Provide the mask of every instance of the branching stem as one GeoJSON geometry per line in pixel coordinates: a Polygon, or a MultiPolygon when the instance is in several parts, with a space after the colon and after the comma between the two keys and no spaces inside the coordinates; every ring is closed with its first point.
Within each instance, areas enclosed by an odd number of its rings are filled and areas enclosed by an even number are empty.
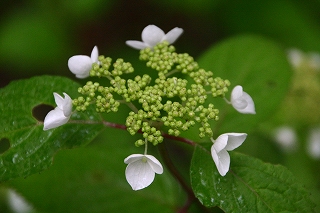
{"type": "Polygon", "coordinates": [[[165,77],[169,77],[169,76],[174,74],[175,73],[179,72],[180,71],[176,69],[174,70],[173,70],[169,72],[166,74],[165,73],[165,77]]]}
{"type": "Polygon", "coordinates": [[[178,212],[180,213],[187,212],[188,209],[194,200],[196,199],[194,194],[190,186],[186,183],[184,179],[178,171],[174,165],[168,153],[165,142],[164,143],[158,146],[159,147],[159,151],[165,164],[169,171],[179,183],[183,189],[184,189],[187,194],[187,200],[184,206],[177,211],[178,212]]]}
{"type": "MultiPolygon", "coordinates": [[[[189,139],[177,136],[173,136],[166,133],[162,132],[162,136],[169,139],[182,142],[188,144],[192,146],[196,146],[197,144],[197,143],[189,139]]],[[[125,125],[111,122],[105,121],[103,121],[102,124],[108,127],[125,130],[128,128],[125,125]]],[[[97,124],[102,123],[97,121],[92,121],[74,120],[70,120],[69,123],[80,123],[93,124],[97,124]]],[[[140,129],[138,132],[138,133],[142,133],[140,129]]]]}

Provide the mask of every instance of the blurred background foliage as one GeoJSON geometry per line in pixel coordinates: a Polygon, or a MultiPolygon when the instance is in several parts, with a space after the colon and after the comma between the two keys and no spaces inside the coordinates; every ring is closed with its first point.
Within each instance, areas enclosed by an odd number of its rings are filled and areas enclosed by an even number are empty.
{"type": "MultiPolygon", "coordinates": [[[[166,32],[177,26],[184,29],[184,33],[175,45],[179,52],[187,52],[197,58],[212,45],[230,37],[245,34],[255,34],[274,41],[285,50],[292,48],[297,48],[305,52],[320,52],[320,2],[316,0],[243,0],[239,1],[229,0],[161,0],[141,0],[137,1],[117,0],[58,0],[52,1],[30,0],[0,1],[0,87],[4,87],[13,80],[32,77],[38,75],[57,75],[69,77],[74,79],[67,66],[68,57],[78,54],[89,55],[94,45],[99,46],[99,53],[114,58],[120,57],[133,63],[137,73],[143,73],[143,63],[139,63],[137,51],[126,46],[125,41],[130,39],[140,40],[142,29],[149,24],[155,24],[166,32]]],[[[319,159],[313,159],[307,156],[304,146],[311,128],[319,126],[320,118],[316,117],[310,122],[306,119],[301,122],[301,117],[289,119],[280,115],[287,110],[279,109],[278,115],[260,126],[253,132],[251,137],[240,150],[244,152],[261,158],[265,161],[273,163],[280,163],[288,167],[309,189],[313,189],[314,200],[320,202],[320,178],[319,159]],[[270,133],[279,125],[288,125],[294,128],[301,144],[297,151],[292,153],[286,153],[274,143],[270,143],[273,139],[270,133]],[[252,141],[260,141],[258,144],[252,141]]],[[[185,148],[175,144],[173,148],[187,163],[183,165],[178,164],[182,173],[187,177],[189,158],[184,156],[185,148]]],[[[303,87],[302,95],[320,97],[316,90],[309,90],[303,87]]],[[[21,190],[30,190],[24,186],[23,180],[17,180],[13,185],[19,186],[21,190]]],[[[91,149],[99,149],[103,137],[99,137],[91,149]]],[[[319,74],[317,76],[315,85],[320,88],[319,74]]],[[[313,99],[313,106],[320,104],[317,99],[313,99]]],[[[100,182],[102,176],[98,171],[97,177],[100,182]]],[[[171,194],[170,202],[175,203],[175,199],[171,194]]],[[[285,102],[281,108],[291,107],[285,102]]],[[[86,151],[80,150],[77,156],[81,155],[86,151]]],[[[5,196],[0,189],[0,199],[5,196]]],[[[0,209],[6,209],[5,205],[1,203],[0,209]]],[[[81,185],[81,178],[74,183],[81,185]]],[[[63,151],[61,159],[68,155],[63,151]]],[[[82,84],[86,80],[77,80],[82,84]]],[[[30,177],[29,182],[36,181],[30,177]]],[[[116,118],[110,114],[111,120],[116,118]]],[[[303,86],[309,86],[307,81],[303,86]]],[[[180,189],[174,189],[174,194],[180,189]]],[[[69,206],[67,202],[61,205],[69,206]]],[[[289,104],[297,104],[295,101],[289,104]]],[[[304,107],[302,102],[300,108],[304,107]]]]}
{"type": "Polygon", "coordinates": [[[248,33],[259,34],[272,39],[278,42],[285,47],[296,47],[305,51],[320,51],[319,2],[315,0],[300,1],[281,0],[257,1],[249,0],[236,1],[204,0],[195,1],[171,0],[160,1],[152,0],[147,1],[101,0],[78,0],[74,1],[68,0],[64,1],[60,0],[53,1],[25,0],[15,1],[1,1],[0,26],[0,56],[1,86],[5,85],[13,79],[30,77],[36,75],[47,74],[72,76],[66,66],[68,58],[75,54],[89,54],[94,45],[98,45],[101,54],[115,57],[136,58],[136,52],[126,46],[124,42],[129,39],[139,39],[141,31],[147,24],[154,24],[166,31],[178,26],[184,29],[185,33],[176,44],[180,52],[187,52],[196,57],[198,56],[211,45],[225,38],[239,34],[248,33]]]}

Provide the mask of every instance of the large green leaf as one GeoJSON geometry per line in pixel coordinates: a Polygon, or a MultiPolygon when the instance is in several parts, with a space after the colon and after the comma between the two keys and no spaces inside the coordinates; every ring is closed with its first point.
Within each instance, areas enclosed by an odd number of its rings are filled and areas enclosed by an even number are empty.
{"type": "Polygon", "coordinates": [[[195,147],[190,170],[192,187],[198,199],[207,207],[218,206],[226,212],[313,212],[314,205],[310,200],[310,196],[302,186],[297,181],[291,172],[281,165],[273,165],[268,163],[264,163],[258,159],[234,152],[230,152],[231,161],[230,171],[223,177],[219,174],[212,159],[210,152],[199,146],[195,147]]]}
{"type": "Polygon", "coordinates": [[[214,104],[220,111],[220,119],[214,129],[216,133],[235,132],[248,132],[258,124],[272,115],[283,99],[287,91],[291,75],[291,69],[288,63],[285,52],[275,43],[262,37],[251,35],[244,35],[231,38],[209,49],[198,61],[202,68],[213,71],[214,75],[231,81],[230,91],[227,95],[227,99],[230,99],[230,94],[233,87],[237,85],[243,86],[244,91],[251,95],[254,101],[256,109],[256,115],[241,114],[234,109],[223,100],[219,98],[211,98],[210,102],[214,104]]]}
{"type": "MultiPolygon", "coordinates": [[[[145,148],[135,148],[134,143],[135,139],[129,133],[122,130],[108,128],[91,143],[85,147],[69,150],[63,150],[57,153],[55,157],[54,164],[47,170],[39,174],[35,174],[26,178],[20,178],[7,182],[6,185],[14,188],[22,195],[40,212],[54,213],[58,212],[69,213],[85,213],[118,212],[147,213],[151,212],[158,213],[171,213],[181,205],[185,197],[184,193],[164,165],[164,173],[160,175],[156,175],[154,182],[148,187],[139,191],[133,191],[125,178],[125,172],[126,164],[122,161],[129,155],[135,153],[142,153],[145,148]]],[[[150,147],[149,153],[153,155],[163,163],[163,161],[157,155],[155,147],[150,147]]]]}
{"type": "MultiPolygon", "coordinates": [[[[13,82],[6,87],[0,90],[0,95],[1,99],[0,106],[0,137],[1,141],[9,141],[10,145],[9,149],[0,155],[0,181],[3,181],[18,177],[25,177],[42,171],[51,165],[54,154],[59,150],[63,148],[70,148],[89,143],[103,128],[102,122],[92,125],[86,125],[80,122],[69,123],[60,127],[47,131],[43,131],[43,123],[35,118],[32,112],[35,107],[42,104],[47,104],[55,107],[53,92],[61,93],[66,92],[73,98],[77,97],[77,89],[80,85],[67,78],[46,76],[32,78],[27,80],[21,80],[13,82]]],[[[82,120],[101,121],[100,117],[92,110],[88,110],[84,113],[78,113],[74,112],[70,120],[82,120]]]]}
{"type": "Polygon", "coordinates": [[[229,34],[237,34],[245,32],[251,32],[263,35],[281,42],[285,46],[290,48],[295,47],[310,51],[320,51],[320,37],[319,20],[316,15],[319,8],[319,1],[281,1],[275,0],[261,1],[243,0],[241,1],[226,1],[219,9],[215,15],[219,17],[221,26],[223,26],[224,33],[229,34]]]}

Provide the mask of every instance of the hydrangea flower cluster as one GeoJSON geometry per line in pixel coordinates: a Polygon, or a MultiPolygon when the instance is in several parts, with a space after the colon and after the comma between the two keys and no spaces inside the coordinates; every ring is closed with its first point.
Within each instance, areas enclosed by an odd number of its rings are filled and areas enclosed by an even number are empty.
{"type": "MultiPolygon", "coordinates": [[[[102,86],[97,82],[88,81],[84,86],[77,89],[81,96],[73,100],[76,111],[84,111],[93,104],[98,113],[117,112],[120,104],[125,104],[132,110],[127,117],[125,124],[127,131],[132,135],[140,132],[143,137],[135,142],[136,147],[145,146],[145,154],[132,154],[123,161],[127,164],[126,173],[126,178],[133,190],[139,190],[148,186],[154,181],[155,173],[163,174],[163,168],[161,164],[155,157],[147,154],[148,143],[156,145],[163,141],[166,134],[175,137],[180,136],[181,132],[186,131],[192,127],[197,126],[200,138],[209,137],[213,143],[211,150],[213,160],[217,167],[219,173],[223,176],[229,171],[230,157],[227,151],[231,151],[241,145],[246,137],[246,133],[226,133],[213,140],[213,131],[209,122],[219,120],[219,111],[212,103],[208,103],[208,97],[222,97],[238,111],[247,114],[256,114],[253,100],[243,89],[240,85],[236,86],[231,93],[231,101],[225,99],[226,94],[230,85],[229,81],[214,76],[213,72],[202,69],[192,57],[185,53],[181,54],[176,52],[175,47],[171,45],[184,31],[180,28],[174,28],[166,34],[155,25],[148,25],[142,32],[142,41],[126,41],[127,45],[140,50],[140,60],[145,61],[146,65],[157,72],[157,77],[153,80],[149,74],[138,75],[131,79],[126,79],[122,75],[134,72],[132,65],[122,59],[118,59],[113,62],[111,58],[98,55],[97,46],[92,50],[91,57],[79,55],[71,57],[68,62],[69,69],[79,78],[84,78],[88,76],[104,77],[110,80],[110,86],[102,86]],[[185,77],[176,77],[181,75],[185,77]]],[[[71,109],[67,97],[62,108],[60,101],[56,101],[58,110],[65,113],[63,118],[59,115],[52,115],[48,114],[49,120],[45,121],[45,130],[62,125],[70,118],[71,109]]]]}

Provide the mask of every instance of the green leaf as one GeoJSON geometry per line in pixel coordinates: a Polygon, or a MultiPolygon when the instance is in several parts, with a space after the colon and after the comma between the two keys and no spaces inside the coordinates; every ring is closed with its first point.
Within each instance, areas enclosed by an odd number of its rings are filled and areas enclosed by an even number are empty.
{"type": "Polygon", "coordinates": [[[291,172],[281,165],[273,165],[268,163],[264,163],[258,159],[234,152],[230,152],[231,160],[231,164],[229,172],[224,177],[220,176],[212,159],[210,152],[199,146],[196,146],[192,160],[190,173],[191,175],[191,184],[196,196],[200,201],[204,205],[208,207],[218,206],[226,212],[313,212],[314,204],[311,202],[309,193],[298,183],[291,172]]]}
{"type": "Polygon", "coordinates": [[[229,39],[209,49],[198,61],[200,67],[212,71],[216,77],[220,77],[224,79],[229,79],[231,83],[230,90],[226,98],[230,100],[231,90],[237,85],[241,85],[245,91],[253,98],[256,110],[256,115],[246,114],[242,114],[236,111],[232,106],[227,104],[222,98],[211,98],[210,102],[214,104],[220,111],[220,119],[216,124],[214,131],[220,133],[231,132],[248,132],[258,124],[272,115],[283,99],[288,89],[289,84],[292,72],[287,60],[285,52],[275,43],[262,37],[251,35],[244,35],[229,39]]]}
{"type": "Polygon", "coordinates": [[[10,142],[10,148],[0,155],[0,181],[3,181],[18,177],[26,177],[32,174],[40,172],[50,166],[52,162],[54,154],[59,150],[63,148],[71,148],[89,143],[103,128],[100,117],[92,110],[88,110],[84,113],[78,113],[74,112],[68,124],[62,126],[48,131],[43,131],[43,123],[37,120],[33,115],[33,108],[44,103],[55,107],[53,92],[61,93],[65,92],[69,94],[71,98],[77,97],[77,89],[80,85],[67,78],[46,76],[32,78],[27,80],[21,80],[13,82],[6,87],[0,90],[0,95],[1,99],[0,106],[0,140],[5,140],[10,142]],[[98,123],[90,125],[86,125],[82,121],[87,120],[98,123]]]}
{"type": "MultiPolygon", "coordinates": [[[[128,132],[121,130],[108,128],[91,143],[85,147],[69,150],[63,150],[57,153],[55,157],[54,164],[47,170],[39,174],[35,174],[25,179],[20,178],[7,182],[6,185],[15,188],[17,192],[25,197],[39,212],[54,213],[58,212],[69,213],[90,213],[113,212],[129,213],[133,212],[146,213],[152,212],[157,213],[171,213],[180,206],[185,198],[185,194],[176,182],[171,176],[168,170],[164,166],[164,173],[160,175],[156,175],[153,183],[145,189],[137,191],[133,191],[127,182],[125,176],[125,169],[127,165],[122,161],[131,154],[143,152],[144,148],[138,148],[134,146],[135,139],[128,132]]],[[[150,147],[148,152],[161,161],[154,149],[156,147],[150,147]]]]}
{"type": "Polygon", "coordinates": [[[252,32],[263,35],[281,42],[281,44],[290,48],[295,47],[310,51],[320,51],[320,38],[319,19],[314,15],[318,12],[313,8],[319,8],[319,1],[280,1],[276,0],[260,1],[245,0],[234,2],[232,1],[226,2],[221,6],[215,15],[219,17],[221,26],[224,26],[224,33],[229,34],[239,34],[245,32],[252,32]]]}

